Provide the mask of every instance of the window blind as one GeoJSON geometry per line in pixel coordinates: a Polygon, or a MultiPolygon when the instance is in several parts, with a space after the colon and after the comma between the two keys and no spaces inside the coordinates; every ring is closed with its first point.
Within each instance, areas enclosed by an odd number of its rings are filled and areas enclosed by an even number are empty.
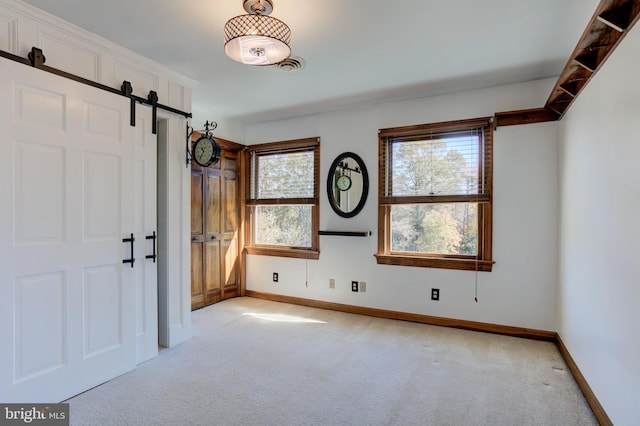
{"type": "Polygon", "coordinates": [[[468,132],[452,134],[435,135],[411,141],[397,140],[390,140],[388,150],[392,159],[393,167],[387,174],[388,182],[389,196],[444,195],[459,195],[480,194],[484,193],[486,180],[482,173],[482,161],[481,157],[482,137],[481,129],[468,132]]]}
{"type": "Polygon", "coordinates": [[[251,204],[297,204],[314,203],[318,197],[317,190],[318,169],[319,155],[319,141],[316,138],[282,143],[280,149],[274,149],[273,144],[256,145],[248,148],[248,154],[249,188],[247,202],[251,204]]]}

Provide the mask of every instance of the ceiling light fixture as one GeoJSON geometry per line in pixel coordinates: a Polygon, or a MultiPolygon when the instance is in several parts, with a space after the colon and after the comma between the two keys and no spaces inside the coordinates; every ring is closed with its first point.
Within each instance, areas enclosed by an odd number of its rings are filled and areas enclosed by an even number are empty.
{"type": "Polygon", "coordinates": [[[224,28],[225,38],[224,52],[233,60],[250,65],[273,65],[289,57],[291,53],[290,45],[291,31],[285,23],[275,18],[268,16],[273,10],[272,0],[243,0],[243,7],[249,14],[237,16],[227,21],[224,28]]]}

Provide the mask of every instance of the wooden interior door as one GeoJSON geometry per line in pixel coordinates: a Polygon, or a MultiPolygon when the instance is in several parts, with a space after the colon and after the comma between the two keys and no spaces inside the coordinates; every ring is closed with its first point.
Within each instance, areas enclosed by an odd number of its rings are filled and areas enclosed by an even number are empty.
{"type": "Polygon", "coordinates": [[[192,162],[191,190],[191,289],[192,309],[196,309],[239,295],[239,227],[240,219],[238,174],[238,152],[223,149],[220,160],[217,164],[204,168],[192,162]]]}

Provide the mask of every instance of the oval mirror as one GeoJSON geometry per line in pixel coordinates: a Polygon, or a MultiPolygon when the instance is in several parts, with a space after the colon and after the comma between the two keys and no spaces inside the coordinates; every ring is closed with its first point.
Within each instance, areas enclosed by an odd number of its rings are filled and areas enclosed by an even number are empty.
{"type": "Polygon", "coordinates": [[[339,155],[333,162],[329,170],[327,182],[327,191],[330,204],[334,211],[339,215],[347,218],[355,216],[361,211],[365,204],[367,198],[369,186],[369,182],[367,170],[363,161],[357,154],[350,152],[346,152],[339,155]]]}

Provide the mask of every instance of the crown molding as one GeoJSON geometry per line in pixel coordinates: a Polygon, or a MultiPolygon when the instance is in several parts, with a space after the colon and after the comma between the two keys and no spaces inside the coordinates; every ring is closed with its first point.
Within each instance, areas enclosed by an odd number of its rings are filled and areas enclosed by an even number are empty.
{"type": "MultiPolygon", "coordinates": [[[[16,0],[0,0],[0,9],[8,10],[18,17],[29,20],[41,27],[40,32],[44,29],[53,30],[68,38],[86,45],[88,50],[110,55],[119,60],[146,70],[152,70],[162,76],[190,88],[196,87],[200,82],[173,70],[150,59],[80,27],[22,1],[16,0]]],[[[18,54],[28,52],[14,52],[18,54]]]]}

